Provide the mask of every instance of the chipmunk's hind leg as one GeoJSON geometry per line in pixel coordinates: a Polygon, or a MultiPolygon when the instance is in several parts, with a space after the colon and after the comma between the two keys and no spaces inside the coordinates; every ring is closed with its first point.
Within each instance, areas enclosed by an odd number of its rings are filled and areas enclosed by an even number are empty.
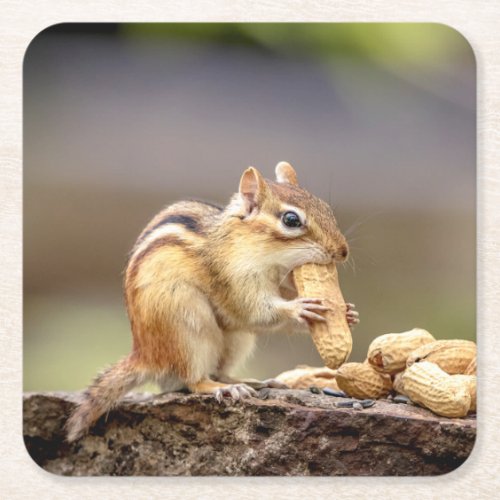
{"type": "Polygon", "coordinates": [[[230,374],[249,357],[255,348],[256,340],[256,335],[250,332],[242,332],[232,332],[226,335],[224,341],[224,350],[216,374],[212,377],[216,381],[228,384],[243,384],[254,389],[270,388],[287,389],[286,385],[274,379],[269,379],[262,381],[255,379],[238,379],[231,376],[230,374]]]}
{"type": "Polygon", "coordinates": [[[220,328],[214,315],[212,307],[206,296],[196,288],[184,283],[177,285],[176,300],[168,302],[169,308],[166,315],[171,318],[170,323],[165,330],[169,333],[161,338],[165,346],[160,346],[160,350],[164,352],[165,366],[169,367],[168,371],[179,378],[192,393],[212,393],[220,402],[225,395],[235,400],[257,395],[253,389],[243,384],[228,384],[217,382],[211,379],[210,375],[216,372],[225,352],[225,338],[224,333],[220,328]]]}
{"type": "Polygon", "coordinates": [[[238,400],[250,397],[257,397],[257,392],[251,387],[243,383],[229,384],[218,382],[207,378],[193,384],[188,384],[188,387],[191,392],[198,393],[213,393],[220,403],[225,396],[231,397],[234,400],[238,400]]]}
{"type": "Polygon", "coordinates": [[[160,393],[154,397],[159,397],[164,394],[172,392],[180,391],[186,389],[186,385],[177,377],[169,373],[165,374],[155,375],[154,381],[160,389],[160,393]]]}
{"type": "Polygon", "coordinates": [[[229,384],[243,384],[253,389],[258,390],[265,388],[284,389],[290,389],[287,385],[275,379],[271,378],[263,380],[254,379],[250,378],[239,379],[224,375],[217,375],[213,377],[217,381],[229,384]]]}
{"type": "Polygon", "coordinates": [[[212,380],[210,374],[224,370],[232,369],[237,364],[243,361],[250,354],[254,347],[255,343],[255,336],[252,334],[229,334],[225,336],[220,332],[222,341],[218,357],[212,366],[209,361],[205,365],[205,376],[200,377],[201,372],[198,373],[198,380],[187,384],[188,389],[194,393],[211,393],[215,395],[217,401],[221,402],[224,397],[229,397],[234,400],[238,400],[257,395],[256,391],[251,387],[239,381],[231,379],[226,382],[222,380],[212,380]]]}

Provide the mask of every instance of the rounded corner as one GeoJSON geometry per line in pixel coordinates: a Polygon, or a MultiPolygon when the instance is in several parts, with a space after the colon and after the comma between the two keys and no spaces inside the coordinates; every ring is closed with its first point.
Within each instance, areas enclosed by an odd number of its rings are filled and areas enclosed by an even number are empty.
{"type": "Polygon", "coordinates": [[[22,64],[23,72],[25,67],[27,56],[30,50],[36,41],[44,34],[48,31],[62,25],[71,24],[70,22],[57,22],[47,26],[43,28],[34,35],[26,46],[24,52],[22,60],[22,64]]]}
{"type": "Polygon", "coordinates": [[[449,24],[441,22],[437,22],[433,23],[430,23],[445,29],[452,33],[454,36],[462,40],[462,41],[469,50],[473,60],[474,67],[477,68],[477,59],[474,47],[466,36],[457,28],[449,24]]]}
{"type": "Polygon", "coordinates": [[[452,476],[453,475],[458,473],[457,471],[461,470],[465,464],[469,464],[471,462],[471,458],[479,453],[477,450],[478,446],[477,447],[478,442],[477,427],[476,428],[476,433],[475,435],[473,444],[469,454],[465,459],[465,460],[452,470],[449,471],[442,474],[439,474],[438,477],[452,476]]]}
{"type": "MultiPolygon", "coordinates": [[[[52,471],[44,467],[43,462],[43,458],[51,460],[56,457],[53,449],[48,452],[44,452],[40,453],[42,459],[37,458],[37,448],[43,448],[47,440],[46,438],[39,436],[34,436],[24,431],[24,423],[23,425],[23,429],[20,436],[22,442],[21,447],[34,465],[45,473],[55,477],[67,477],[67,475],[52,471]]],[[[66,440],[64,426],[61,431],[57,431],[57,446],[66,446],[70,445],[66,440]]],[[[26,410],[25,406],[23,409],[23,421],[26,410]]]]}
{"type": "Polygon", "coordinates": [[[27,436],[22,435],[22,439],[23,447],[25,452],[33,464],[39,469],[45,473],[51,475],[51,476],[62,477],[66,477],[62,474],[59,474],[55,472],[46,469],[38,462],[37,461],[30,451],[28,447],[27,440],[27,436]]]}

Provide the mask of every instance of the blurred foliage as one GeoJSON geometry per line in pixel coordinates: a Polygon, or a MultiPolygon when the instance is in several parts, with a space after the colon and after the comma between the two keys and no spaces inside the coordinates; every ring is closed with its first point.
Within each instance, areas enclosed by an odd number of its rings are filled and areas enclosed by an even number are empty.
{"type": "Polygon", "coordinates": [[[336,83],[338,90],[348,95],[353,84],[357,86],[356,92],[360,91],[360,82],[344,81],[336,66],[341,59],[382,68],[417,87],[464,106],[459,99],[455,99],[453,87],[457,77],[456,73],[458,66],[475,66],[475,58],[471,46],[459,32],[448,26],[436,23],[143,23],[119,25],[119,33],[126,37],[198,44],[201,51],[206,44],[217,44],[224,47],[245,46],[278,58],[313,60],[322,65],[336,83]]]}
{"type": "Polygon", "coordinates": [[[336,57],[348,57],[370,59],[386,64],[395,65],[406,63],[427,66],[445,55],[449,55],[467,58],[472,54],[472,50],[466,40],[454,29],[442,24],[424,23],[141,23],[139,24],[122,24],[119,29],[122,34],[130,36],[201,42],[209,42],[227,45],[249,45],[259,47],[270,52],[317,57],[326,59],[336,57]]]}

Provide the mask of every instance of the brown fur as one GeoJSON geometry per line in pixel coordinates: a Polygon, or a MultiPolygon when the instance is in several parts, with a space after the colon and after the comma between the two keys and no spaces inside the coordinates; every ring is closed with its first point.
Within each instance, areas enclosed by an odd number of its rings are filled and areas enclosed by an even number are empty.
{"type": "Polygon", "coordinates": [[[84,393],[83,400],[70,417],[66,423],[66,428],[68,433],[67,438],[70,442],[80,438],[85,432],[89,425],[96,421],[100,415],[110,411],[124,394],[140,383],[142,376],[135,363],[133,354],[129,356],[112,366],[96,377],[93,383],[84,393]]]}
{"type": "Polygon", "coordinates": [[[166,208],[156,215],[141,233],[130,255],[124,282],[126,304],[133,336],[133,349],[131,355],[101,375],[87,391],[82,402],[68,422],[68,440],[73,440],[83,435],[99,416],[113,407],[123,394],[142,381],[149,379],[187,386],[194,392],[215,392],[228,386],[210,379],[210,375],[229,380],[229,371],[253,350],[255,333],[296,325],[293,309],[280,293],[283,280],[293,267],[309,261],[324,262],[340,258],[347,249],[346,241],[338,229],[330,207],[297,185],[295,171],[287,164],[282,164],[277,173],[280,183],[263,179],[255,169],[249,168],[242,176],[239,191],[224,210],[206,203],[193,201],[180,202],[166,208]],[[292,229],[282,226],[281,215],[290,206],[301,210],[307,219],[304,228],[292,229]]]}

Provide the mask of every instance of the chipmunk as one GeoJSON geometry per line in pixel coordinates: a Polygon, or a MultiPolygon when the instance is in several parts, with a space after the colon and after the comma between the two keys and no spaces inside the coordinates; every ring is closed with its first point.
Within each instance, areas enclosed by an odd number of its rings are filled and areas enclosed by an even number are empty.
{"type": "MultiPolygon", "coordinates": [[[[348,255],[348,245],[328,204],[299,187],[295,170],[285,161],[276,166],[276,181],[264,179],[258,170],[252,167],[245,170],[240,180],[239,189],[225,208],[201,201],[182,201],[169,206],[155,216],[142,232],[131,251],[124,278],[125,299],[133,337],[132,352],[96,378],[66,423],[67,439],[71,442],[83,436],[99,417],[114,407],[125,393],[147,381],[155,381],[164,392],[186,388],[195,393],[212,393],[219,401],[226,395],[235,400],[257,395],[250,382],[234,380],[230,375],[235,366],[244,361],[254,348],[256,335],[262,332],[306,329],[309,321],[325,321],[322,313],[326,310],[321,297],[298,298],[291,279],[291,270],[307,262],[321,263],[344,262],[348,255]]],[[[348,324],[358,323],[358,315],[351,304],[347,312],[348,324]]],[[[272,380],[263,382],[271,387],[272,380]]]]}

